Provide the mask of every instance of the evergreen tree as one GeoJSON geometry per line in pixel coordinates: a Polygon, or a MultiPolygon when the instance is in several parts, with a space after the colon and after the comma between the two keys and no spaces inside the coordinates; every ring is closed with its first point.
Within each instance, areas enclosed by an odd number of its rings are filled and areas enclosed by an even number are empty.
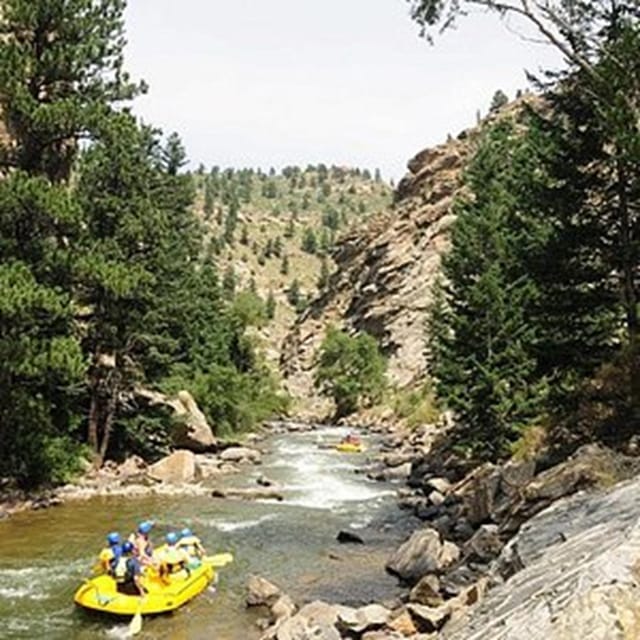
{"type": "Polygon", "coordinates": [[[0,86],[0,105],[11,142],[3,144],[1,159],[4,167],[18,167],[30,174],[43,175],[54,181],[67,179],[77,152],[77,140],[92,133],[97,121],[108,113],[113,103],[132,98],[143,87],[132,84],[123,68],[124,23],[123,18],[125,4],[124,0],[78,0],[72,3],[61,0],[4,0],[0,17],[0,86]]]}
{"type": "Polygon", "coordinates": [[[292,307],[296,308],[300,301],[301,294],[300,293],[300,286],[296,277],[289,286],[286,293],[288,302],[292,307]]]}
{"type": "Polygon", "coordinates": [[[490,112],[496,112],[500,110],[504,105],[508,104],[509,100],[506,94],[502,90],[498,89],[494,94],[489,108],[490,112]]]}
{"type": "Polygon", "coordinates": [[[433,354],[432,368],[439,394],[456,413],[459,421],[457,440],[480,457],[495,459],[508,453],[510,445],[531,422],[541,414],[546,391],[545,381],[539,377],[534,352],[540,336],[539,328],[530,320],[539,292],[522,256],[538,254],[544,229],[540,229],[527,209],[532,203],[526,200],[531,169],[537,163],[533,149],[515,135],[511,124],[505,123],[496,126],[488,132],[468,171],[467,182],[474,196],[459,204],[452,234],[452,248],[442,261],[445,283],[437,297],[431,325],[433,354]]]}
{"type": "Polygon", "coordinates": [[[213,212],[215,199],[214,198],[214,191],[211,177],[205,177],[204,196],[204,206],[203,208],[206,218],[209,218],[213,212]]]}
{"type": "Polygon", "coordinates": [[[237,282],[235,271],[232,265],[229,265],[225,271],[223,276],[222,287],[225,293],[229,298],[233,297],[236,288],[237,282]]]}
{"type": "Polygon", "coordinates": [[[186,151],[177,132],[173,132],[168,138],[167,143],[162,153],[162,157],[164,169],[169,175],[177,175],[178,171],[187,163],[186,156],[186,151]]]}
{"type": "Polygon", "coordinates": [[[304,228],[305,229],[301,245],[302,250],[310,254],[315,254],[317,250],[317,241],[315,233],[311,227],[304,228]]]}
{"type": "Polygon", "coordinates": [[[285,238],[293,238],[295,235],[295,228],[294,223],[292,219],[289,219],[283,235],[284,235],[285,238]]]}
{"type": "Polygon", "coordinates": [[[327,286],[329,282],[329,278],[330,274],[327,260],[324,256],[321,260],[321,264],[320,273],[317,284],[319,290],[323,290],[327,286]]]}
{"type": "Polygon", "coordinates": [[[267,298],[265,305],[265,312],[267,319],[271,320],[275,317],[276,305],[276,301],[272,290],[269,290],[267,298]]]}
{"type": "Polygon", "coordinates": [[[285,253],[282,257],[280,269],[280,273],[283,275],[287,275],[289,272],[289,262],[288,255],[285,253]]]}

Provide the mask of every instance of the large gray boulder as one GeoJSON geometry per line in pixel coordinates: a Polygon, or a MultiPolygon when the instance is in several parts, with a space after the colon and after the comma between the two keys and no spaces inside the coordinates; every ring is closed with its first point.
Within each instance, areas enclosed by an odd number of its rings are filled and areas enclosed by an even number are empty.
{"type": "Polygon", "coordinates": [[[460,551],[456,545],[447,541],[443,541],[439,532],[428,527],[414,532],[410,538],[392,555],[386,565],[387,570],[409,583],[415,583],[428,573],[438,574],[456,562],[460,556],[460,551]]]}

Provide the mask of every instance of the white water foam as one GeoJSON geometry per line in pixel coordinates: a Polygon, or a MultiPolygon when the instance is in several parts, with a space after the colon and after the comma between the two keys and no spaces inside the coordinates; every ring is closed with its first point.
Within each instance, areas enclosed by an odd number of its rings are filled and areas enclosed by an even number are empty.
{"type": "Polygon", "coordinates": [[[238,520],[221,520],[217,518],[193,518],[192,521],[197,524],[206,527],[214,528],[222,532],[232,532],[232,531],[248,529],[256,527],[267,521],[272,520],[279,516],[274,513],[266,514],[254,519],[238,520]]]}
{"type": "Polygon", "coordinates": [[[217,521],[214,525],[220,532],[229,532],[239,530],[254,528],[267,521],[272,520],[276,517],[276,514],[266,514],[255,519],[244,520],[240,521],[217,521]]]}

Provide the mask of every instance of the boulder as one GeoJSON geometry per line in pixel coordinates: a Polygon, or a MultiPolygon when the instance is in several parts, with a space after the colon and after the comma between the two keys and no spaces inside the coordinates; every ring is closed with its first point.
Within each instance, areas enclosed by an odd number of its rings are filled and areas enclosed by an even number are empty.
{"type": "MultiPolygon", "coordinates": [[[[418,630],[409,612],[404,608],[399,615],[397,615],[386,624],[388,628],[402,637],[414,636],[418,631],[418,630]]],[[[394,637],[388,635],[382,637],[386,638],[394,637]]]]}
{"type": "Polygon", "coordinates": [[[148,470],[148,475],[153,479],[168,483],[182,483],[194,481],[195,475],[195,457],[192,451],[185,450],[177,450],[168,456],[151,465],[148,470]]]}
{"type": "Polygon", "coordinates": [[[445,495],[448,493],[451,488],[451,483],[445,478],[439,477],[435,477],[427,480],[424,486],[429,489],[433,490],[445,495]]]}
{"type": "Polygon", "coordinates": [[[147,468],[147,464],[140,456],[132,455],[125,460],[117,469],[117,473],[121,478],[126,478],[144,473],[147,468]]]}
{"type": "Polygon", "coordinates": [[[443,604],[443,599],[440,593],[440,582],[437,576],[429,574],[422,577],[412,589],[409,595],[409,601],[433,607],[437,607],[443,604]]]}
{"type": "Polygon", "coordinates": [[[241,463],[246,462],[259,463],[261,459],[261,454],[258,450],[246,447],[241,447],[229,447],[220,453],[220,459],[225,462],[230,462],[241,463]]]}
{"type": "Polygon", "coordinates": [[[352,532],[344,530],[342,530],[338,533],[336,538],[338,542],[343,544],[347,543],[364,544],[364,540],[358,535],[352,532]]]}
{"type": "Polygon", "coordinates": [[[500,538],[498,525],[492,524],[482,525],[464,545],[463,550],[466,558],[475,561],[486,562],[495,558],[499,555],[504,545],[502,539],[500,538]]]}
{"type": "Polygon", "coordinates": [[[176,415],[179,419],[179,424],[173,429],[172,438],[175,446],[198,452],[210,450],[216,445],[216,440],[204,414],[197,405],[192,395],[184,389],[177,394],[177,401],[173,404],[176,415]]]}
{"type": "Polygon", "coordinates": [[[296,610],[296,606],[292,599],[288,595],[284,594],[279,597],[271,607],[271,613],[275,621],[277,622],[281,620],[287,619],[294,615],[296,610]]]}
{"type": "Polygon", "coordinates": [[[338,616],[337,625],[338,629],[347,633],[354,633],[359,635],[370,629],[382,627],[389,619],[391,612],[386,608],[378,604],[371,604],[355,610],[348,610],[341,612],[338,616]]]}
{"type": "Polygon", "coordinates": [[[247,585],[248,593],[246,599],[247,606],[272,606],[279,600],[282,595],[281,589],[263,577],[256,575],[250,575],[247,585]]]}
{"type": "Polygon", "coordinates": [[[437,632],[442,628],[449,618],[451,614],[450,608],[447,604],[437,607],[430,607],[425,605],[421,605],[413,603],[408,603],[406,607],[420,631],[431,632],[437,632]]]}
{"type": "Polygon", "coordinates": [[[459,559],[460,552],[455,544],[448,542],[443,543],[440,534],[434,529],[428,527],[414,532],[408,541],[403,544],[392,556],[386,564],[386,569],[408,583],[414,583],[427,573],[440,573],[459,559]]]}
{"type": "Polygon", "coordinates": [[[486,463],[471,472],[450,490],[452,494],[461,501],[463,514],[472,525],[478,525],[488,520],[492,514],[500,486],[501,478],[500,468],[490,463],[486,463]]]}
{"type": "Polygon", "coordinates": [[[135,395],[152,405],[163,405],[170,408],[176,418],[176,425],[171,433],[174,446],[183,449],[187,449],[198,453],[207,451],[215,448],[217,443],[212,429],[191,394],[186,390],[181,391],[173,398],[156,391],[140,387],[135,389],[135,395]]]}
{"type": "Polygon", "coordinates": [[[335,626],[339,615],[348,615],[353,611],[348,607],[343,607],[339,605],[331,605],[318,600],[304,606],[292,617],[283,621],[277,628],[275,635],[276,640],[340,640],[340,634],[335,626]]]}

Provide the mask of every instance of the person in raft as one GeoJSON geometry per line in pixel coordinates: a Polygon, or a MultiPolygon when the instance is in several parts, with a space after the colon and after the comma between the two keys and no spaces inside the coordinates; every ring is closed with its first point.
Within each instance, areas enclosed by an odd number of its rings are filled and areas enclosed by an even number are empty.
{"type": "Polygon", "coordinates": [[[189,562],[189,556],[183,548],[179,548],[177,544],[180,537],[178,533],[174,532],[170,532],[165,536],[166,544],[159,557],[160,569],[159,571],[160,577],[165,579],[171,574],[184,569],[190,575],[189,562]]]}
{"type": "Polygon", "coordinates": [[[144,521],[138,524],[137,530],[128,537],[133,546],[133,555],[137,558],[141,565],[145,566],[153,564],[153,547],[149,535],[154,523],[151,521],[144,521]]]}
{"type": "Polygon", "coordinates": [[[360,438],[358,435],[349,433],[343,438],[341,442],[344,444],[348,444],[359,445],[360,443],[360,438]]]}
{"type": "Polygon", "coordinates": [[[107,535],[107,546],[103,548],[99,555],[99,565],[94,570],[102,571],[104,573],[112,574],[116,564],[122,553],[121,540],[118,532],[112,532],[107,535]]]}
{"type": "Polygon", "coordinates": [[[206,555],[206,551],[198,537],[194,535],[190,528],[184,528],[180,533],[180,537],[177,543],[178,549],[184,550],[189,557],[189,562],[188,566],[191,568],[196,568],[202,564],[202,558],[206,555]]]}
{"type": "Polygon", "coordinates": [[[116,584],[117,591],[123,594],[141,596],[145,594],[146,590],[142,584],[141,580],[142,576],[142,568],[141,564],[133,554],[134,550],[134,544],[127,540],[122,544],[122,552],[114,568],[113,574],[116,584]]]}

